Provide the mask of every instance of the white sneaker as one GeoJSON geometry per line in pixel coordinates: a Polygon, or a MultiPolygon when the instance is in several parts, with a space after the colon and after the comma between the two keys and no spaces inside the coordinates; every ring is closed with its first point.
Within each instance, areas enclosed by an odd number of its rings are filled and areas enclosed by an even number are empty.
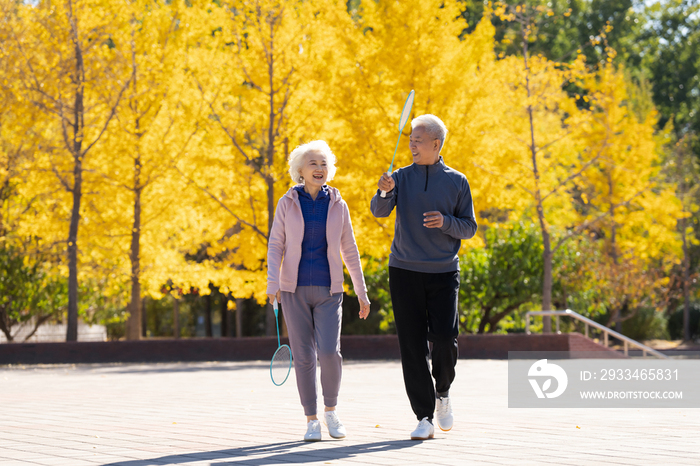
{"type": "Polygon", "coordinates": [[[434,437],[434,426],[427,417],[424,417],[419,423],[417,427],[411,434],[411,440],[426,440],[434,437]]]}
{"type": "Polygon", "coordinates": [[[312,420],[307,423],[307,431],[304,437],[304,441],[310,441],[308,442],[317,441],[321,441],[321,425],[319,420],[312,420]]]}
{"type": "Polygon", "coordinates": [[[453,415],[449,396],[437,398],[436,403],[436,415],[437,423],[439,427],[442,431],[449,431],[453,426],[453,415]]]}
{"type": "Polygon", "coordinates": [[[346,430],[343,424],[339,419],[335,410],[331,411],[326,411],[324,414],[325,420],[330,436],[337,439],[346,437],[346,430]]]}

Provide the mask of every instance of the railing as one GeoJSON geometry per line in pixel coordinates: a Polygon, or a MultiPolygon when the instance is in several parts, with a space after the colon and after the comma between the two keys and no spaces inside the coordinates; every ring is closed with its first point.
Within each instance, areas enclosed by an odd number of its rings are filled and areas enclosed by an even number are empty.
{"type": "Polygon", "coordinates": [[[659,358],[667,359],[667,356],[653,349],[619,333],[605,326],[575,312],[568,309],[564,311],[532,311],[526,313],[526,333],[530,335],[530,316],[556,316],[556,332],[560,334],[560,327],[559,316],[568,316],[577,319],[585,324],[585,336],[589,339],[589,326],[599,329],[603,332],[604,346],[608,346],[609,335],[623,341],[624,347],[624,354],[628,357],[629,346],[631,345],[642,350],[643,357],[647,358],[647,352],[659,358]]]}

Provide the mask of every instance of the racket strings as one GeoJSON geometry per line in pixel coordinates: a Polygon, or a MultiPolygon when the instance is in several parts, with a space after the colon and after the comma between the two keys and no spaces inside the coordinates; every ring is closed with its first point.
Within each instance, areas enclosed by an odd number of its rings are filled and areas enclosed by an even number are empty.
{"type": "Polygon", "coordinates": [[[272,380],[275,384],[280,385],[285,382],[289,375],[291,368],[291,361],[292,357],[290,349],[287,345],[283,345],[278,348],[273,357],[270,368],[272,380]]]}

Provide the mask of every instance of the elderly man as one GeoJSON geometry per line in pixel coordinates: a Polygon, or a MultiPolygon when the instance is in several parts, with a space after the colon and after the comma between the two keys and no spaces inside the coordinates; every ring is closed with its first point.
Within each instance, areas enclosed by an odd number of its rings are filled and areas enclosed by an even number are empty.
{"type": "Polygon", "coordinates": [[[462,239],[472,238],[477,230],[470,187],[466,177],[461,173],[445,165],[440,152],[447,134],[446,126],[437,116],[426,114],[413,119],[409,146],[413,157],[413,164],[397,170],[390,176],[384,173],[378,183],[378,190],[371,202],[371,211],[375,217],[388,217],[396,207],[395,237],[392,244],[389,265],[390,289],[400,348],[405,386],[411,406],[419,421],[417,428],[411,434],[411,439],[422,440],[434,437],[433,416],[435,411],[439,428],[448,432],[454,424],[449,390],[454,378],[457,359],[459,268],[458,253],[462,239]],[[429,342],[433,343],[432,356],[432,380],[429,364],[429,342]],[[387,192],[384,198],[379,191],[387,192]]]}

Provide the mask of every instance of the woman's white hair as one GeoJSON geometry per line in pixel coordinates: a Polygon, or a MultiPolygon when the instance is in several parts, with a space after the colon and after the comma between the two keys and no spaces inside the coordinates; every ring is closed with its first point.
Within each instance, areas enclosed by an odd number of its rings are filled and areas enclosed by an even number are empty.
{"type": "Polygon", "coordinates": [[[289,169],[289,173],[293,181],[297,183],[305,183],[300,172],[305,162],[305,155],[310,152],[319,152],[325,155],[327,160],[328,176],[326,181],[331,181],[335,175],[336,169],[335,164],[337,160],[335,156],[326,142],[321,139],[297,146],[290,154],[288,161],[289,169]]]}
{"type": "Polygon", "coordinates": [[[423,114],[413,119],[411,123],[412,130],[419,126],[423,126],[428,134],[433,138],[440,140],[440,149],[443,148],[448,131],[443,121],[436,116],[431,114],[423,114]]]}

